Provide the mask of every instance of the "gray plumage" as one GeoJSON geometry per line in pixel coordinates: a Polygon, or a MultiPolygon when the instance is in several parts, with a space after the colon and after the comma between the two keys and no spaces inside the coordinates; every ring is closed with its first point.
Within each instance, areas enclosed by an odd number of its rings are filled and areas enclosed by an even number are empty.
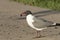
{"type": "Polygon", "coordinates": [[[32,19],[34,20],[33,25],[38,28],[44,28],[54,24],[54,22],[48,21],[42,18],[39,19],[35,17],[32,19]]]}

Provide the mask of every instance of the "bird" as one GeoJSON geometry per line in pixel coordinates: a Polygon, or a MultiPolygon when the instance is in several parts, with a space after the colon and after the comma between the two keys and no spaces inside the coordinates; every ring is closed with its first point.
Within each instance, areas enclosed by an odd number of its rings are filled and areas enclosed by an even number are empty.
{"type": "Polygon", "coordinates": [[[27,10],[23,12],[19,15],[22,16],[26,16],[26,20],[28,25],[32,28],[36,30],[36,34],[37,34],[35,38],[40,38],[44,36],[41,35],[41,31],[48,28],[48,27],[59,26],[60,26],[60,23],[56,23],[51,21],[45,20],[47,19],[39,18],[39,19],[33,15],[32,16],[32,12],[29,10],[27,10]]]}

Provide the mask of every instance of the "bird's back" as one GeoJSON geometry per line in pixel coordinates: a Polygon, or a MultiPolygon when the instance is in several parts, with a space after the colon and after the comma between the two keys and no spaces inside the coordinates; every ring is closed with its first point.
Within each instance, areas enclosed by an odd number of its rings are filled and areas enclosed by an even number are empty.
{"type": "Polygon", "coordinates": [[[38,28],[44,28],[52,24],[52,22],[50,22],[41,18],[40,19],[36,18],[34,18],[34,20],[33,25],[38,28]]]}

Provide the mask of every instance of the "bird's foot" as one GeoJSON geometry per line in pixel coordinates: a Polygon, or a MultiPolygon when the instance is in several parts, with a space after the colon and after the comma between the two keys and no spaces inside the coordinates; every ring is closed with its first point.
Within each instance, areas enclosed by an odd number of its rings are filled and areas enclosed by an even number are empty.
{"type": "Polygon", "coordinates": [[[37,36],[34,38],[41,38],[41,36],[37,36]]]}
{"type": "Polygon", "coordinates": [[[43,36],[39,35],[41,36],[36,36],[33,38],[41,38],[46,36],[43,36]]]}

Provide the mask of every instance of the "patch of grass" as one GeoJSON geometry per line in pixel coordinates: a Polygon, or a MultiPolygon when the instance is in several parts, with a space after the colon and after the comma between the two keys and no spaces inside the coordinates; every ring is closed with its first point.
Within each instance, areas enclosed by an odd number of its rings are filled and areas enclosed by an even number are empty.
{"type": "Polygon", "coordinates": [[[25,4],[30,4],[28,5],[36,6],[40,7],[53,9],[56,10],[60,10],[60,0],[15,0],[13,1],[21,2],[25,4]]]}

